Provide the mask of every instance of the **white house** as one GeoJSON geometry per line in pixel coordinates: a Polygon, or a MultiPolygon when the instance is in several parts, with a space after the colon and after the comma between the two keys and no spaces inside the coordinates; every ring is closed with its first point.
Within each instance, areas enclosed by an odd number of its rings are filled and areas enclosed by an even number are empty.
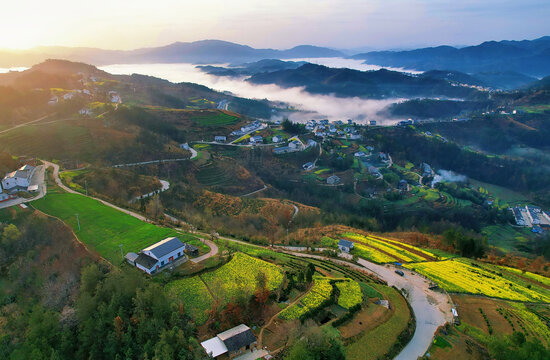
{"type": "Polygon", "coordinates": [[[8,194],[3,192],[2,187],[0,184],[0,202],[2,202],[7,200],[11,197],[8,194]]]}
{"type": "Polygon", "coordinates": [[[17,170],[13,172],[6,175],[2,181],[2,187],[7,191],[12,192],[20,190],[26,190],[29,186],[36,169],[35,167],[29,165],[25,165],[17,170]]]}
{"type": "Polygon", "coordinates": [[[232,358],[236,356],[253,350],[257,343],[257,339],[248,326],[241,324],[231,329],[227,330],[208,340],[201,342],[201,345],[210,358],[216,358],[225,354],[228,354],[223,358],[232,358]]]}
{"type": "Polygon", "coordinates": [[[48,105],[55,105],[59,102],[59,98],[55,95],[51,97],[48,102],[48,105]]]}
{"type": "Polygon", "coordinates": [[[178,259],[186,256],[185,253],[186,245],[177,238],[175,237],[171,237],[163,240],[143,249],[134,260],[135,266],[147,273],[151,274],[157,271],[161,268],[173,262],[178,259]]]}
{"type": "Polygon", "coordinates": [[[273,136],[272,138],[272,142],[274,143],[278,143],[282,141],[283,140],[281,136],[275,135],[277,136],[273,136]]]}
{"type": "Polygon", "coordinates": [[[338,248],[342,251],[348,253],[353,249],[354,245],[354,243],[350,241],[342,239],[340,241],[339,239],[338,248]]]}
{"type": "Polygon", "coordinates": [[[250,142],[251,144],[255,144],[262,143],[263,141],[263,140],[262,136],[258,135],[250,137],[250,142]]]}
{"type": "Polygon", "coordinates": [[[314,168],[314,164],[312,162],[308,162],[302,165],[303,169],[307,171],[308,170],[310,170],[314,168]]]}
{"type": "Polygon", "coordinates": [[[63,99],[65,100],[69,100],[73,98],[74,97],[74,93],[70,92],[71,93],[67,93],[63,95],[63,99]]]}
{"type": "Polygon", "coordinates": [[[334,175],[333,175],[327,178],[327,184],[334,185],[339,184],[340,182],[340,178],[338,176],[334,175]]]}
{"type": "Polygon", "coordinates": [[[91,110],[88,108],[84,108],[80,110],[79,109],[79,114],[82,115],[91,115],[91,110]]]}
{"type": "Polygon", "coordinates": [[[217,142],[226,142],[227,139],[226,136],[215,136],[215,137],[214,141],[217,142]]]}
{"type": "Polygon", "coordinates": [[[362,157],[366,156],[366,153],[362,151],[361,151],[354,153],[354,156],[357,157],[362,157]]]}

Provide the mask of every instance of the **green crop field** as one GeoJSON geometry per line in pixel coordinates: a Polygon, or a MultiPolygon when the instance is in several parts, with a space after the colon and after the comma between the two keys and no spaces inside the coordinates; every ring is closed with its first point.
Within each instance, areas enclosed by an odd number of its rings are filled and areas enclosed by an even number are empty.
{"type": "Polygon", "coordinates": [[[195,123],[201,126],[223,126],[230,125],[234,124],[239,121],[239,118],[235,116],[229,115],[225,113],[219,111],[217,112],[210,112],[206,114],[202,115],[195,115],[191,118],[195,123]]]}
{"type": "Polygon", "coordinates": [[[65,193],[57,193],[49,191],[45,198],[33,202],[32,204],[35,208],[48,214],[59,218],[71,227],[81,241],[112,263],[116,264],[121,262],[121,257],[119,245],[122,245],[123,252],[137,252],[143,248],[170,236],[177,236],[180,240],[194,244],[204,250],[205,245],[192,235],[179,233],[171,229],[156,226],[145,222],[105,205],[98,201],[81,195],[65,193]],[[81,229],[79,231],[76,216],[78,212],[81,229]]]}
{"type": "Polygon", "coordinates": [[[283,274],[281,269],[275,265],[239,252],[238,251],[228,263],[217,269],[195,277],[176,280],[171,282],[166,286],[166,290],[181,299],[186,310],[194,317],[198,324],[204,323],[207,319],[207,312],[214,304],[213,295],[223,305],[239,296],[252,296],[257,286],[257,275],[262,272],[266,277],[268,290],[272,291],[279,287],[283,280],[283,274]]]}
{"type": "Polygon", "coordinates": [[[352,280],[348,280],[335,283],[339,291],[338,304],[344,308],[349,309],[354,306],[362,303],[363,299],[362,291],[360,285],[356,282],[352,280]]]}
{"type": "Polygon", "coordinates": [[[206,286],[199,276],[195,276],[193,277],[181,279],[170,282],[164,289],[176,297],[180,299],[186,311],[195,319],[198,324],[204,323],[208,318],[207,311],[211,309],[213,304],[213,300],[206,286]]]}

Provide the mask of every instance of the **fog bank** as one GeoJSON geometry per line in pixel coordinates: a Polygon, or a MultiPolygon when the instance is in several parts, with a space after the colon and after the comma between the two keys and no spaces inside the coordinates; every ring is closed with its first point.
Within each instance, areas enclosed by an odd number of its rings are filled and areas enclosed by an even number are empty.
{"type": "MultiPolygon", "coordinates": [[[[237,96],[255,99],[265,99],[287,103],[301,112],[291,111],[285,114],[291,121],[302,122],[311,119],[347,120],[351,119],[360,123],[365,123],[369,120],[376,120],[379,124],[390,125],[402,119],[390,119],[377,114],[391,103],[404,100],[402,99],[392,99],[376,100],[356,98],[343,98],[327,95],[316,95],[308,93],[299,87],[286,89],[275,85],[254,85],[245,81],[246,77],[237,78],[219,77],[207,74],[197,69],[194,64],[182,63],[177,64],[124,64],[104,66],[99,68],[113,74],[122,74],[129,75],[134,73],[158,77],[175,83],[186,82],[201,84],[218,91],[228,91],[237,96]]],[[[347,59],[339,59],[347,62],[347,59]]],[[[350,60],[357,63],[358,61],[350,60]]]]}

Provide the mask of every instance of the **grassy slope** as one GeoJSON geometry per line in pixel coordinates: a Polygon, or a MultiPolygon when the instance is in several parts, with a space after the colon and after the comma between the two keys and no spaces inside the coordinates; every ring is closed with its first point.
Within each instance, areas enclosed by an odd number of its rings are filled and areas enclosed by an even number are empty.
{"type": "Polygon", "coordinates": [[[131,252],[137,252],[143,248],[170,236],[177,236],[183,241],[189,241],[196,245],[202,245],[198,239],[191,235],[179,233],[171,229],[156,226],[142,221],[105,205],[96,200],[75,194],[63,193],[50,193],[44,198],[32,203],[37,209],[61,219],[73,229],[80,240],[100,254],[109,261],[116,264],[121,261],[119,244],[122,244],[124,253],[131,252]],[[78,212],[82,230],[78,230],[76,216],[78,212]]]}
{"type": "Polygon", "coordinates": [[[378,326],[374,329],[364,334],[356,341],[346,347],[346,358],[351,360],[358,359],[366,360],[377,359],[385,354],[391,346],[395,343],[398,336],[407,326],[410,316],[410,312],[405,299],[394,289],[382,286],[377,286],[377,290],[384,294],[386,298],[390,300],[391,305],[394,312],[391,318],[386,322],[378,326]]]}

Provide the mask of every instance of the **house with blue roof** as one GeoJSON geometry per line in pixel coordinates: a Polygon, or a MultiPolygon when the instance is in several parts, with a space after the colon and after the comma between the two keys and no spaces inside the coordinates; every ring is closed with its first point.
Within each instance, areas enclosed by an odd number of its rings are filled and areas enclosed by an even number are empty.
{"type": "MultiPolygon", "coordinates": [[[[156,272],[160,269],[171,264],[176,260],[188,257],[185,253],[187,246],[191,246],[182,242],[177,237],[171,237],[160,241],[152,245],[141,250],[139,254],[131,253],[126,254],[126,258],[129,262],[148,274],[152,274],[156,272]]],[[[198,250],[195,246],[193,250],[198,250]]]]}
{"type": "Polygon", "coordinates": [[[353,249],[354,245],[354,243],[350,241],[342,239],[341,239],[338,244],[338,249],[344,252],[348,253],[353,249]]]}

